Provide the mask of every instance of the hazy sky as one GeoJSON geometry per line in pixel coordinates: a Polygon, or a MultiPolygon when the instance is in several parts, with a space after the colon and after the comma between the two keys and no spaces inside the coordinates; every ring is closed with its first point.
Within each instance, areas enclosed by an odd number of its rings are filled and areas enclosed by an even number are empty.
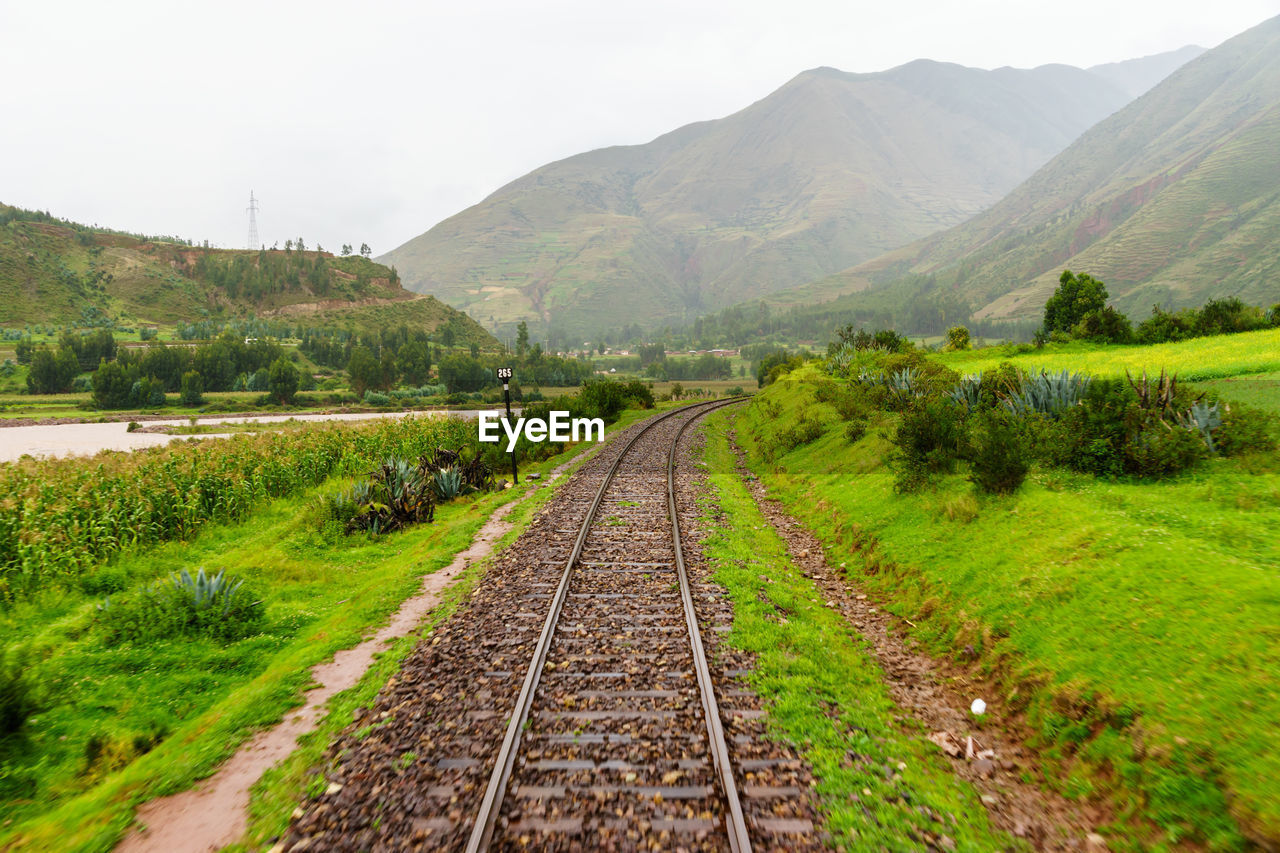
{"type": "Polygon", "coordinates": [[[1280,12],[1280,0],[1204,0],[1029,2],[1025,0],[895,0],[891,2],[625,0],[453,3],[100,2],[0,1],[0,200],[88,223],[242,247],[246,239],[249,190],[260,199],[259,231],[265,244],[299,236],[335,251],[344,241],[385,252],[543,163],[604,145],[641,143],[688,122],[725,116],[763,97],[802,70],[827,64],[847,71],[877,71],[923,57],[986,68],[1060,62],[1083,66],[1147,55],[1194,43],[1210,47],[1280,12]]]}

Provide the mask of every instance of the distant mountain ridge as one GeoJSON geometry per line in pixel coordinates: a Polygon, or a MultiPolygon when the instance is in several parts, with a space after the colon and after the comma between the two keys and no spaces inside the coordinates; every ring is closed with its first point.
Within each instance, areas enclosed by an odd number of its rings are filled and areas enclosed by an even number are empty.
{"type": "Polygon", "coordinates": [[[541,167],[378,259],[398,268],[408,289],[434,294],[492,327],[523,320],[584,334],[633,322],[648,324],[671,322],[811,281],[965,220],[994,203],[1089,127],[1128,102],[1134,82],[1182,59],[1141,59],[1142,69],[1109,68],[1099,73],[1062,65],[987,71],[922,59],[884,72],[857,75],[823,67],[802,73],[768,96],[727,118],[688,125],[645,144],[598,149],[541,167]]]}
{"type": "Polygon", "coordinates": [[[1039,313],[1063,268],[1087,272],[1105,281],[1118,307],[1143,317],[1155,304],[1172,308],[1202,304],[1207,298],[1231,296],[1268,306],[1280,298],[1280,57],[1280,17],[1276,17],[1191,60],[1150,91],[1093,128],[990,209],[960,225],[836,274],[778,295],[778,301],[798,305],[877,287],[882,303],[895,284],[915,293],[921,276],[933,276],[938,289],[963,296],[979,318],[1026,318],[1039,313]]]}

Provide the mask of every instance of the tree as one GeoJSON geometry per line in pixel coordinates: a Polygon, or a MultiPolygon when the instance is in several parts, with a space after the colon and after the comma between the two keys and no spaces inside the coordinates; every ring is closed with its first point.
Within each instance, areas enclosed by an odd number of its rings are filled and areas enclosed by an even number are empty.
{"type": "Polygon", "coordinates": [[[440,378],[450,392],[470,392],[479,391],[495,380],[493,374],[489,371],[477,360],[467,355],[459,354],[449,356],[442,360],[439,367],[440,378]]]}
{"type": "Polygon", "coordinates": [[[1055,332],[1069,334],[1089,312],[1102,312],[1107,306],[1108,293],[1104,283],[1087,274],[1074,275],[1070,270],[1065,270],[1060,277],[1060,285],[1046,303],[1043,330],[1048,336],[1055,332]]]}
{"type": "Polygon", "coordinates": [[[1087,312],[1071,330],[1072,336],[1079,339],[1113,343],[1130,343],[1134,337],[1129,319],[1109,305],[1102,309],[1087,312]]]}
{"type": "Polygon", "coordinates": [[[955,326],[948,329],[947,334],[948,342],[947,349],[952,351],[965,350],[970,349],[971,339],[969,330],[964,326],[955,326]]]}
{"type": "Polygon", "coordinates": [[[129,407],[132,387],[137,378],[135,368],[126,368],[117,362],[108,362],[104,360],[99,365],[92,378],[93,396],[94,405],[101,409],[113,409],[129,407]]]}
{"type": "Polygon", "coordinates": [[[351,244],[344,243],[341,247],[340,254],[343,256],[349,256],[352,252],[352,248],[351,244]]]}
{"type": "Polygon", "coordinates": [[[447,347],[453,347],[456,341],[456,332],[451,324],[445,326],[441,331],[441,342],[447,347]]]}
{"type": "Polygon", "coordinates": [[[27,380],[28,389],[31,394],[43,394],[66,393],[70,391],[72,382],[79,371],[79,363],[74,352],[66,348],[59,348],[56,353],[47,346],[42,344],[34,352],[27,380]]]}
{"type": "Polygon", "coordinates": [[[347,371],[352,389],[357,395],[363,397],[365,391],[380,384],[381,378],[381,366],[369,348],[361,346],[353,349],[347,365],[347,371]]]}
{"type": "Polygon", "coordinates": [[[517,357],[523,359],[529,347],[529,332],[527,322],[522,320],[517,327],[516,350],[517,357]]]}
{"type": "Polygon", "coordinates": [[[371,255],[371,249],[367,243],[362,243],[360,249],[360,254],[364,257],[369,258],[371,255]]]}
{"type": "Polygon", "coordinates": [[[416,387],[426,384],[430,378],[430,371],[432,363],[430,350],[427,344],[421,341],[412,341],[401,346],[396,355],[397,368],[405,382],[416,387]]]}
{"type": "Polygon", "coordinates": [[[180,391],[180,400],[182,406],[189,407],[200,406],[203,402],[203,377],[197,372],[193,370],[182,373],[180,391]]]}
{"type": "Polygon", "coordinates": [[[268,387],[271,397],[280,403],[287,404],[292,402],[299,386],[299,374],[297,368],[286,357],[281,356],[272,363],[269,370],[268,387]]]}

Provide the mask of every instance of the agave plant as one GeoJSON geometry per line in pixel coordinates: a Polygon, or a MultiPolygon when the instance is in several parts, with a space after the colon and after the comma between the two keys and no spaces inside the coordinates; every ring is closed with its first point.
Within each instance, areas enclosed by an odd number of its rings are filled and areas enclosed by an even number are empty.
{"type": "Polygon", "coordinates": [[[227,614],[244,582],[228,577],[224,569],[210,578],[201,567],[194,578],[185,568],[169,577],[176,593],[189,598],[197,611],[207,610],[220,605],[223,616],[227,614]]]}
{"type": "Polygon", "coordinates": [[[1147,372],[1144,370],[1140,381],[1135,381],[1126,369],[1126,379],[1137,395],[1140,406],[1146,411],[1167,412],[1172,410],[1176,392],[1176,374],[1168,374],[1162,369],[1159,378],[1154,381],[1148,378],[1147,372]]]}
{"type": "Polygon", "coordinates": [[[1054,419],[1065,410],[1078,404],[1091,383],[1091,377],[1063,369],[1060,373],[1051,374],[1042,370],[1040,374],[1026,377],[1019,390],[1005,397],[1002,402],[1006,409],[1020,417],[1033,413],[1043,414],[1054,419]]]}
{"type": "Polygon", "coordinates": [[[910,367],[896,371],[884,378],[884,384],[892,392],[904,397],[918,397],[924,394],[925,390],[920,380],[922,375],[919,371],[910,367]]]}
{"type": "Polygon", "coordinates": [[[357,484],[352,491],[352,499],[361,509],[347,523],[348,533],[359,528],[376,534],[391,531],[414,523],[427,522],[433,520],[435,503],[431,477],[423,467],[399,458],[388,458],[373,472],[369,481],[357,484]]]}
{"type": "Polygon", "coordinates": [[[829,353],[826,362],[828,373],[838,375],[846,373],[856,354],[856,348],[848,343],[842,343],[837,347],[833,347],[829,353]]]}
{"type": "Polygon", "coordinates": [[[947,396],[953,404],[967,412],[973,411],[979,404],[982,379],[982,373],[963,376],[958,384],[947,392],[947,396]]]}
{"type": "Polygon", "coordinates": [[[864,386],[873,387],[884,384],[886,380],[883,373],[868,371],[865,367],[860,369],[857,377],[857,381],[864,386]]]}
{"type": "Polygon", "coordinates": [[[446,467],[432,473],[432,487],[438,499],[442,501],[448,501],[464,493],[465,484],[463,483],[462,474],[458,469],[451,467],[446,467]]]}
{"type": "Polygon", "coordinates": [[[1212,433],[1222,426],[1222,418],[1218,407],[1218,403],[1208,404],[1201,400],[1197,400],[1190,409],[1177,415],[1179,424],[1190,431],[1199,433],[1211,454],[1217,455],[1216,445],[1213,440],[1212,433]]]}

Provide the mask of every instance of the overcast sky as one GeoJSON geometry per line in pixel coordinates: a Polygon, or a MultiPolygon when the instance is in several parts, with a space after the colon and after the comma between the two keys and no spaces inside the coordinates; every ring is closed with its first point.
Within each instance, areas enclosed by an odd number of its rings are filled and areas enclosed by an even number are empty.
{"type": "Polygon", "coordinates": [[[384,253],[543,163],[604,145],[642,143],[688,122],[725,116],[763,97],[802,70],[827,64],[848,71],[878,71],[923,57],[985,68],[1063,63],[1085,66],[1148,55],[1193,43],[1210,47],[1280,12],[1280,0],[1204,0],[1028,2],[1024,0],[851,2],[646,0],[437,2],[285,3],[78,2],[0,0],[0,201],[123,230],[171,234],[239,249],[246,242],[249,191],[260,199],[259,230],[265,244],[300,236],[334,251],[345,241],[384,253]]]}

